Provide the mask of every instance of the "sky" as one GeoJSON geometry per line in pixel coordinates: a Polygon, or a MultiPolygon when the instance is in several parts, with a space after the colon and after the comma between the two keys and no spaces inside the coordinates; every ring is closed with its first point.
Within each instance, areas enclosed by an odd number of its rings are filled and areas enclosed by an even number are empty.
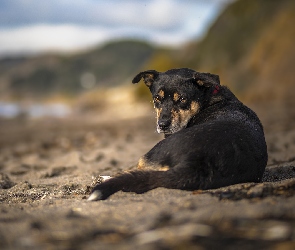
{"type": "Polygon", "coordinates": [[[24,53],[39,53],[51,51],[60,51],[67,52],[81,50],[104,43],[110,40],[130,38],[135,39],[143,39],[157,44],[171,46],[179,46],[193,39],[200,39],[223,9],[234,0],[47,0],[0,0],[0,56],[24,53]]]}

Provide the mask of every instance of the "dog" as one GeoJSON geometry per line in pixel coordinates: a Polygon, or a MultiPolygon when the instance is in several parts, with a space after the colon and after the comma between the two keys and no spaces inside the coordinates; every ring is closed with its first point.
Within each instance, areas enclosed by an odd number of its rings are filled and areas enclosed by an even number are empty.
{"type": "Polygon", "coordinates": [[[154,70],[147,70],[136,75],[132,82],[137,84],[142,78],[152,94],[157,118],[157,131],[164,134],[165,138],[157,144],[139,160],[136,170],[120,174],[105,181],[95,186],[87,200],[104,200],[118,191],[141,193],[160,187],[185,190],[212,189],[239,183],[252,182],[260,182],[266,166],[268,157],[263,127],[257,115],[250,109],[241,103],[231,91],[225,86],[220,85],[219,76],[211,73],[202,73],[186,68],[172,69],[162,73],[154,70]]]}

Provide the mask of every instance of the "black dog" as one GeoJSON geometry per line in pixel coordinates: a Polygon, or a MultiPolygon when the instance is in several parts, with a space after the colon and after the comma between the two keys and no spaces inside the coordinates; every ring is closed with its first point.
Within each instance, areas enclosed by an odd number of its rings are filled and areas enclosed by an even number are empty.
{"type": "Polygon", "coordinates": [[[133,83],[137,83],[143,78],[145,83],[149,88],[153,96],[154,104],[157,115],[157,132],[165,134],[165,139],[161,141],[139,160],[138,165],[139,170],[123,173],[95,186],[88,200],[103,200],[118,191],[141,193],[159,187],[187,190],[210,189],[245,182],[260,182],[267,163],[267,149],[262,125],[254,112],[242,104],[227,87],[221,86],[217,75],[206,73],[200,73],[190,69],[183,68],[181,69],[173,69],[163,73],[152,70],[141,72],[133,79],[133,83]]]}

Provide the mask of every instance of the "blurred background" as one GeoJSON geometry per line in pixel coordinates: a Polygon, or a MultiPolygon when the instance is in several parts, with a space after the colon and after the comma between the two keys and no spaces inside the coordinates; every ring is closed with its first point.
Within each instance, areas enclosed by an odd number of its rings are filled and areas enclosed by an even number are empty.
{"type": "Polygon", "coordinates": [[[0,0],[0,245],[1,249],[115,249],[129,248],[162,249],[198,248],[207,249],[294,249],[295,227],[294,213],[295,135],[295,0],[46,0],[0,0]],[[197,71],[218,74],[222,85],[227,85],[238,98],[257,113],[264,127],[269,157],[265,181],[256,185],[252,183],[217,190],[203,195],[198,189],[193,195],[160,189],[144,196],[119,194],[108,203],[93,205],[82,202],[99,179],[99,175],[114,175],[122,171],[135,170],[137,160],[164,137],[156,131],[152,99],[148,89],[142,82],[135,85],[131,83],[134,76],[141,71],[152,69],[160,71],[183,67],[191,68],[197,71]]]}
{"type": "MultiPolygon", "coordinates": [[[[255,110],[270,127],[283,120],[294,120],[295,88],[295,60],[294,37],[295,1],[291,0],[160,0],[128,0],[124,1],[114,0],[55,0],[49,1],[27,0],[1,0],[0,5],[0,119],[27,119],[49,117],[87,116],[87,114],[96,114],[96,119],[121,118],[129,118],[150,114],[152,108],[150,95],[143,83],[132,87],[131,80],[140,71],[150,69],[165,71],[171,68],[188,67],[201,72],[209,72],[220,75],[221,83],[228,86],[240,99],[255,110]]],[[[291,126],[288,121],[284,126],[291,126]]]]}

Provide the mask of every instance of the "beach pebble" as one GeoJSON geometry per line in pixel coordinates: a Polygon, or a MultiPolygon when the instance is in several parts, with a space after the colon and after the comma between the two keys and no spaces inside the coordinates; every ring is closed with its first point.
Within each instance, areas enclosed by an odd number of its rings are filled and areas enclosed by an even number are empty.
{"type": "Polygon", "coordinates": [[[8,176],[9,175],[3,174],[5,173],[0,173],[0,189],[8,189],[14,186],[15,184],[16,183],[12,182],[8,176]]]}

